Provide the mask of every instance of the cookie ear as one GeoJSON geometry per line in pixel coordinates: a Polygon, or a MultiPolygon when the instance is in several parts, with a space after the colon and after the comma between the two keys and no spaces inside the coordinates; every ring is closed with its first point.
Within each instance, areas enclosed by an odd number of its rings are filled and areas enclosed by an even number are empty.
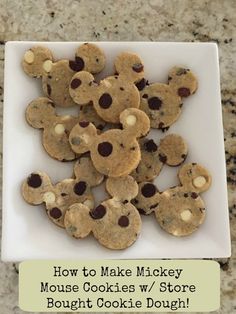
{"type": "Polygon", "coordinates": [[[27,122],[33,127],[36,128],[43,128],[47,125],[50,124],[51,119],[56,116],[54,103],[49,99],[44,97],[39,97],[31,102],[28,106],[25,113],[27,122]]]}
{"type": "Polygon", "coordinates": [[[22,63],[23,69],[25,73],[32,77],[38,78],[42,76],[48,72],[48,68],[52,66],[53,57],[52,53],[48,48],[40,46],[35,46],[26,51],[24,55],[22,63]]]}
{"type": "Polygon", "coordinates": [[[97,131],[95,126],[93,124],[86,121],[82,121],[80,122],[74,126],[70,133],[69,137],[69,141],[71,145],[73,151],[79,154],[82,153],[88,152],[90,149],[91,145],[93,145],[94,140],[97,135],[97,131]]]}
{"type": "Polygon", "coordinates": [[[25,181],[23,182],[22,187],[22,193],[24,200],[30,204],[35,205],[36,205],[40,204],[45,201],[45,197],[49,196],[44,194],[49,191],[53,188],[51,181],[49,177],[46,173],[37,171],[38,172],[31,173],[25,181]]]}
{"type": "Polygon", "coordinates": [[[91,161],[90,157],[81,157],[76,163],[74,167],[74,172],[76,179],[82,179],[86,181],[91,186],[96,186],[100,184],[103,181],[104,177],[104,176],[97,171],[93,165],[92,161],[91,161]]]}
{"type": "Polygon", "coordinates": [[[168,77],[169,86],[174,89],[175,92],[181,97],[187,97],[193,94],[197,89],[198,84],[197,79],[193,73],[188,69],[179,67],[175,67],[170,70],[168,77]]]}
{"type": "Polygon", "coordinates": [[[179,179],[184,188],[188,189],[191,191],[199,193],[203,192],[209,189],[209,188],[211,184],[211,176],[207,169],[200,165],[195,163],[190,163],[182,166],[178,174],[179,179]]]}
{"type": "Polygon", "coordinates": [[[122,201],[126,201],[130,202],[138,193],[138,185],[134,179],[134,178],[130,176],[125,176],[127,177],[113,178],[108,178],[106,182],[106,188],[109,194],[115,199],[122,201]]]}
{"type": "Polygon", "coordinates": [[[159,204],[161,194],[159,192],[157,188],[153,183],[149,182],[143,182],[139,184],[138,189],[138,194],[134,200],[132,200],[132,204],[139,210],[140,214],[148,215],[149,214],[157,209],[159,204]]]}
{"type": "Polygon", "coordinates": [[[124,76],[126,80],[133,82],[137,82],[141,80],[144,76],[144,66],[142,61],[138,55],[134,53],[128,52],[123,52],[118,55],[115,60],[115,69],[117,73],[121,76],[124,76]]]}
{"type": "Polygon", "coordinates": [[[76,238],[84,238],[89,235],[90,232],[92,231],[93,221],[90,216],[90,210],[87,206],[80,203],[76,203],[72,205],[71,205],[66,212],[64,218],[64,223],[66,231],[72,236],[76,238]]]}
{"type": "Polygon", "coordinates": [[[76,50],[76,63],[81,65],[81,70],[87,71],[94,74],[101,72],[105,66],[105,55],[103,51],[97,46],[93,44],[89,43],[86,43],[82,45],[76,50]]]}
{"type": "Polygon", "coordinates": [[[150,121],[147,115],[142,111],[138,109],[134,108],[128,108],[121,113],[120,118],[120,122],[122,123],[124,130],[125,130],[131,135],[135,137],[140,137],[144,136],[149,132],[150,128],[150,121]]]}
{"type": "Polygon", "coordinates": [[[159,156],[160,161],[169,165],[170,166],[177,166],[183,163],[187,156],[188,150],[187,144],[186,143],[182,137],[176,134],[169,134],[162,139],[160,140],[160,144],[158,148],[159,156]]]}
{"type": "Polygon", "coordinates": [[[70,83],[69,92],[74,102],[80,105],[86,105],[90,103],[92,104],[95,96],[96,88],[98,84],[95,82],[94,77],[91,73],[85,71],[81,71],[81,72],[76,73],[72,78],[70,83]]]}

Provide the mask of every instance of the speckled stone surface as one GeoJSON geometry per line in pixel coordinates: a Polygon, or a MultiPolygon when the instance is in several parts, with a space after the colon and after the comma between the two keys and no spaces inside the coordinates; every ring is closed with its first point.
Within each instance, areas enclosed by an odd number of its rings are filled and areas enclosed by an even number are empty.
{"type": "MultiPolygon", "coordinates": [[[[80,41],[197,41],[213,41],[219,44],[221,78],[222,102],[225,137],[225,143],[229,200],[229,205],[233,252],[230,260],[219,260],[221,267],[221,308],[214,313],[230,314],[236,312],[236,179],[236,47],[236,0],[230,0],[119,0],[70,0],[66,1],[60,0],[0,0],[0,93],[1,117],[0,122],[2,126],[3,83],[4,49],[5,40],[80,41]]],[[[0,263],[0,314],[23,313],[18,306],[18,266],[14,264],[0,263]]]]}

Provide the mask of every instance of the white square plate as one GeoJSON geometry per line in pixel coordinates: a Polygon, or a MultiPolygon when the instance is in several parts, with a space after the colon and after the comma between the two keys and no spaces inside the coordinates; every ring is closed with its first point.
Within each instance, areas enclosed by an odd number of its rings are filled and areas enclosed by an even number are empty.
{"type": "MultiPolygon", "coordinates": [[[[180,119],[173,125],[167,133],[178,133],[186,139],[189,147],[189,153],[186,162],[197,162],[208,168],[212,175],[213,183],[209,191],[203,193],[202,197],[206,204],[207,215],[204,223],[197,232],[188,237],[182,238],[176,238],[161,230],[153,216],[143,217],[143,227],[140,237],[130,248],[120,251],[112,251],[100,246],[92,236],[79,241],[69,237],[62,228],[57,227],[48,220],[42,205],[34,207],[25,203],[20,193],[20,187],[23,180],[33,171],[42,170],[48,173],[55,182],[71,176],[73,163],[61,163],[50,158],[43,149],[41,142],[41,131],[32,128],[26,123],[24,115],[27,104],[35,98],[42,95],[40,82],[25,75],[21,67],[21,61],[25,51],[36,43],[32,42],[8,42],[6,46],[5,63],[4,114],[4,144],[3,187],[3,223],[2,246],[2,259],[6,261],[20,261],[30,259],[74,259],[97,258],[101,259],[118,258],[125,259],[140,258],[200,258],[227,257],[231,255],[229,224],[222,118],[221,106],[218,56],[217,45],[210,43],[162,43],[140,42],[101,42],[97,44],[104,49],[107,56],[107,64],[102,76],[113,73],[113,62],[116,55],[122,51],[133,51],[139,54],[144,61],[147,79],[151,82],[166,82],[169,69],[174,65],[187,66],[195,73],[199,81],[199,87],[197,93],[185,100],[180,119]]],[[[76,42],[44,42],[38,43],[51,48],[56,58],[68,58],[73,59],[75,48],[82,43],[76,42]]],[[[177,176],[178,168],[171,168],[166,165],[156,181],[160,191],[178,183],[177,176]]],[[[94,192],[100,202],[104,195],[101,187],[94,192]]],[[[151,132],[157,140],[164,135],[161,131],[156,130],[151,132]]]]}

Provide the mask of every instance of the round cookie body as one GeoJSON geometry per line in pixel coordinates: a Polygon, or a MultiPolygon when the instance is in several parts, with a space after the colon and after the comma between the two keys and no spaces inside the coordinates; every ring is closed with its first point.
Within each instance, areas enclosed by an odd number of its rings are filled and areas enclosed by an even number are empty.
{"type": "Polygon", "coordinates": [[[126,133],[121,130],[113,129],[114,130],[109,130],[99,136],[91,148],[91,158],[96,169],[105,175],[112,177],[116,177],[128,175],[133,170],[137,167],[141,157],[140,150],[137,140],[134,138],[128,139],[126,133]]]}
{"type": "Polygon", "coordinates": [[[76,62],[81,65],[81,67],[80,71],[83,70],[87,71],[94,74],[101,72],[105,66],[105,55],[103,51],[96,45],[90,43],[86,43],[82,45],[76,50],[76,62]]]}
{"type": "Polygon", "coordinates": [[[104,246],[110,249],[117,250],[125,249],[131,245],[135,242],[141,230],[141,219],[139,214],[135,207],[129,203],[125,205],[119,204],[117,207],[117,202],[111,199],[106,201],[101,204],[105,209],[105,213],[103,217],[99,219],[96,219],[96,224],[94,224],[93,231],[94,237],[104,246]]]}
{"type": "Polygon", "coordinates": [[[139,92],[136,86],[132,83],[125,80],[118,76],[111,76],[101,81],[97,90],[97,94],[94,100],[94,107],[100,117],[104,120],[108,122],[115,123],[119,123],[119,119],[121,112],[128,108],[138,108],[140,104],[140,99],[139,92]]]}
{"type": "Polygon", "coordinates": [[[140,95],[141,96],[140,109],[146,113],[150,119],[151,127],[154,128],[163,129],[170,126],[177,120],[181,113],[182,101],[180,97],[174,93],[170,86],[164,84],[156,83],[151,85],[144,88],[140,95]]]}
{"type": "Polygon", "coordinates": [[[205,218],[205,207],[203,202],[200,196],[194,192],[190,192],[180,186],[175,188],[164,191],[161,195],[158,207],[155,211],[156,218],[161,227],[166,231],[171,234],[178,237],[182,236],[186,236],[191,234],[198,229],[198,228],[203,222],[205,218]]]}
{"type": "Polygon", "coordinates": [[[52,63],[48,68],[47,74],[42,77],[42,85],[44,93],[58,106],[63,107],[70,107],[75,105],[75,103],[72,99],[69,93],[69,88],[70,82],[72,78],[75,73],[76,68],[70,67],[71,61],[67,60],[62,60],[52,63]]]}

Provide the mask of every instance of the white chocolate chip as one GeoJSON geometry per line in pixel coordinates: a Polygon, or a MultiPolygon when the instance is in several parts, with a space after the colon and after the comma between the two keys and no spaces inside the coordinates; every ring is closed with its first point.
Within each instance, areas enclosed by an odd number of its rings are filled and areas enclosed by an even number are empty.
{"type": "Polygon", "coordinates": [[[55,133],[59,135],[63,134],[65,130],[65,128],[63,124],[57,124],[54,129],[55,133]]]}
{"type": "Polygon", "coordinates": [[[194,177],[193,184],[196,188],[202,188],[206,183],[206,178],[203,176],[199,176],[195,178],[194,177]]]}
{"type": "Polygon", "coordinates": [[[64,115],[66,116],[62,116],[61,119],[64,120],[68,120],[72,117],[69,115],[64,115]]]}
{"type": "Polygon", "coordinates": [[[94,202],[91,200],[87,200],[84,202],[82,203],[90,209],[93,209],[94,207],[94,202]]]}
{"type": "Polygon", "coordinates": [[[175,231],[171,233],[175,236],[179,236],[179,232],[180,231],[176,230],[175,231]]]}
{"type": "Polygon", "coordinates": [[[51,71],[52,67],[52,61],[50,60],[46,60],[43,64],[43,68],[47,73],[51,71]]]}
{"type": "Polygon", "coordinates": [[[182,220],[185,221],[189,221],[192,215],[191,211],[187,209],[187,210],[182,211],[180,215],[182,220]]]}
{"type": "Polygon", "coordinates": [[[51,204],[55,202],[56,198],[55,194],[52,192],[48,192],[44,193],[43,197],[43,201],[47,204],[51,204]]]}
{"type": "Polygon", "coordinates": [[[126,121],[127,125],[131,126],[135,125],[137,120],[135,116],[133,115],[128,115],[126,119],[126,121]]]}
{"type": "Polygon", "coordinates": [[[32,64],[34,61],[34,53],[30,50],[29,50],[25,52],[24,57],[24,61],[29,64],[32,64]]]}

